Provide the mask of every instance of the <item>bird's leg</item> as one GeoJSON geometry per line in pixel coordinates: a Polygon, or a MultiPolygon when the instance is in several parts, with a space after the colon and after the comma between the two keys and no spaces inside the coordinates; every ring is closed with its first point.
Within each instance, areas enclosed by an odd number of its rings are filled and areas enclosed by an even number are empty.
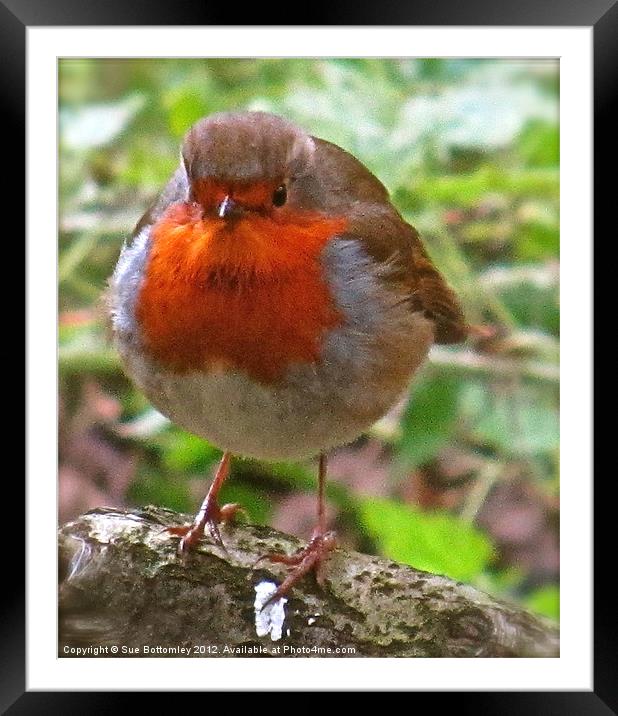
{"type": "Polygon", "coordinates": [[[322,453],[319,459],[318,482],[318,523],[307,546],[291,555],[276,553],[269,553],[260,557],[255,564],[263,560],[295,567],[264,604],[262,609],[286,594],[309,571],[314,570],[318,584],[323,585],[323,577],[320,571],[321,564],[324,559],[336,546],[336,532],[326,530],[325,495],[326,471],[326,456],[322,453]]]}
{"type": "Polygon", "coordinates": [[[220,507],[217,501],[218,494],[229,473],[231,453],[224,452],[213,481],[192,525],[187,525],[167,528],[168,532],[182,537],[179,546],[179,553],[183,554],[190,550],[203,536],[206,525],[218,546],[224,546],[219,529],[219,523],[228,521],[242,507],[237,504],[227,504],[220,507]]]}

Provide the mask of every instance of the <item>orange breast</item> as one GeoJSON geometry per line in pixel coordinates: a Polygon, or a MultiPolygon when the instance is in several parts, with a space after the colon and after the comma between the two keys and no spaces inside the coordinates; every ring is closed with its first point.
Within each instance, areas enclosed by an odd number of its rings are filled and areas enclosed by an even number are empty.
{"type": "Polygon", "coordinates": [[[231,222],[214,218],[203,218],[199,206],[179,203],[171,207],[152,230],[150,255],[136,307],[136,316],[148,354],[170,370],[183,373],[195,369],[235,369],[244,371],[258,381],[268,383],[278,380],[292,363],[317,361],[324,332],[342,322],[322,275],[319,256],[327,240],[345,230],[346,220],[291,212],[284,208],[270,215],[251,214],[231,222]]]}

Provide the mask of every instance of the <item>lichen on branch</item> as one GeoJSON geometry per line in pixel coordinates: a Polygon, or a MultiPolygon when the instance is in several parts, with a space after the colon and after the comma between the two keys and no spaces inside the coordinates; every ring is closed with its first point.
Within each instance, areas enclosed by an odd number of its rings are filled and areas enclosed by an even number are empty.
{"type": "Polygon", "coordinates": [[[223,527],[224,550],[206,536],[193,553],[182,559],[177,556],[177,540],[165,528],[191,521],[188,516],[149,506],[142,510],[124,511],[102,508],[90,512],[59,529],[59,656],[99,656],[224,657],[228,656],[445,657],[544,657],[559,656],[558,631],[554,625],[515,606],[498,601],[469,586],[383,559],[337,548],[323,565],[324,588],[318,586],[312,574],[306,577],[269,613],[260,612],[259,599],[284,577],[286,567],[255,561],[266,552],[293,552],[302,545],[297,539],[266,527],[236,523],[223,527]]]}

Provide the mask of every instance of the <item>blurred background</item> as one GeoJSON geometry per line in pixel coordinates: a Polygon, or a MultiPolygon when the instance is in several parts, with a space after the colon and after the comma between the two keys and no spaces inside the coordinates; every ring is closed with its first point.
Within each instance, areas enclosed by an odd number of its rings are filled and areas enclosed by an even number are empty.
{"type": "MultiPolygon", "coordinates": [[[[73,59],[59,61],[60,219],[59,225],[60,397],[59,520],[64,522],[95,506],[135,506],[151,503],[191,513],[197,510],[221,453],[215,447],[174,427],[132,387],[109,343],[101,297],[123,241],[178,163],[180,140],[191,124],[205,114],[226,109],[261,109],[285,115],[312,133],[350,150],[387,186],[398,209],[418,229],[433,259],[460,295],[470,322],[494,326],[496,336],[457,347],[436,347],[406,399],[361,439],[332,453],[329,470],[329,518],[343,545],[451,576],[555,619],[559,612],[559,414],[558,410],[559,252],[559,62],[548,60],[315,60],[73,59]]],[[[272,464],[237,459],[221,499],[244,504],[251,519],[308,539],[315,521],[316,463],[272,464]]]]}

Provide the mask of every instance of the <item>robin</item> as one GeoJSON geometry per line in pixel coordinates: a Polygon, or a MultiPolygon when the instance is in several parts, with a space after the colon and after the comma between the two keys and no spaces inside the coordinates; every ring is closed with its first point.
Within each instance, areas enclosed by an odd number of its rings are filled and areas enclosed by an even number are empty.
{"type": "Polygon", "coordinates": [[[293,568],[269,601],[284,595],[306,572],[316,568],[335,545],[335,535],[326,526],[324,503],[327,451],[355,439],[381,417],[402,394],[434,343],[462,342],[469,331],[457,298],[429,258],[415,229],[406,223],[391,203],[385,186],[354,156],[332,143],[313,136],[280,116],[259,112],[216,113],[197,122],[184,137],[179,167],[125,244],[110,283],[109,301],[115,342],[129,374],[156,408],[178,425],[222,448],[223,456],[210,489],[192,525],[171,528],[181,538],[179,549],[184,554],[203,536],[206,526],[217,543],[221,543],[219,524],[231,518],[240,505],[219,505],[217,498],[234,454],[266,460],[294,460],[319,455],[317,525],[308,546],[293,555],[270,554],[263,557],[293,568]]]}

